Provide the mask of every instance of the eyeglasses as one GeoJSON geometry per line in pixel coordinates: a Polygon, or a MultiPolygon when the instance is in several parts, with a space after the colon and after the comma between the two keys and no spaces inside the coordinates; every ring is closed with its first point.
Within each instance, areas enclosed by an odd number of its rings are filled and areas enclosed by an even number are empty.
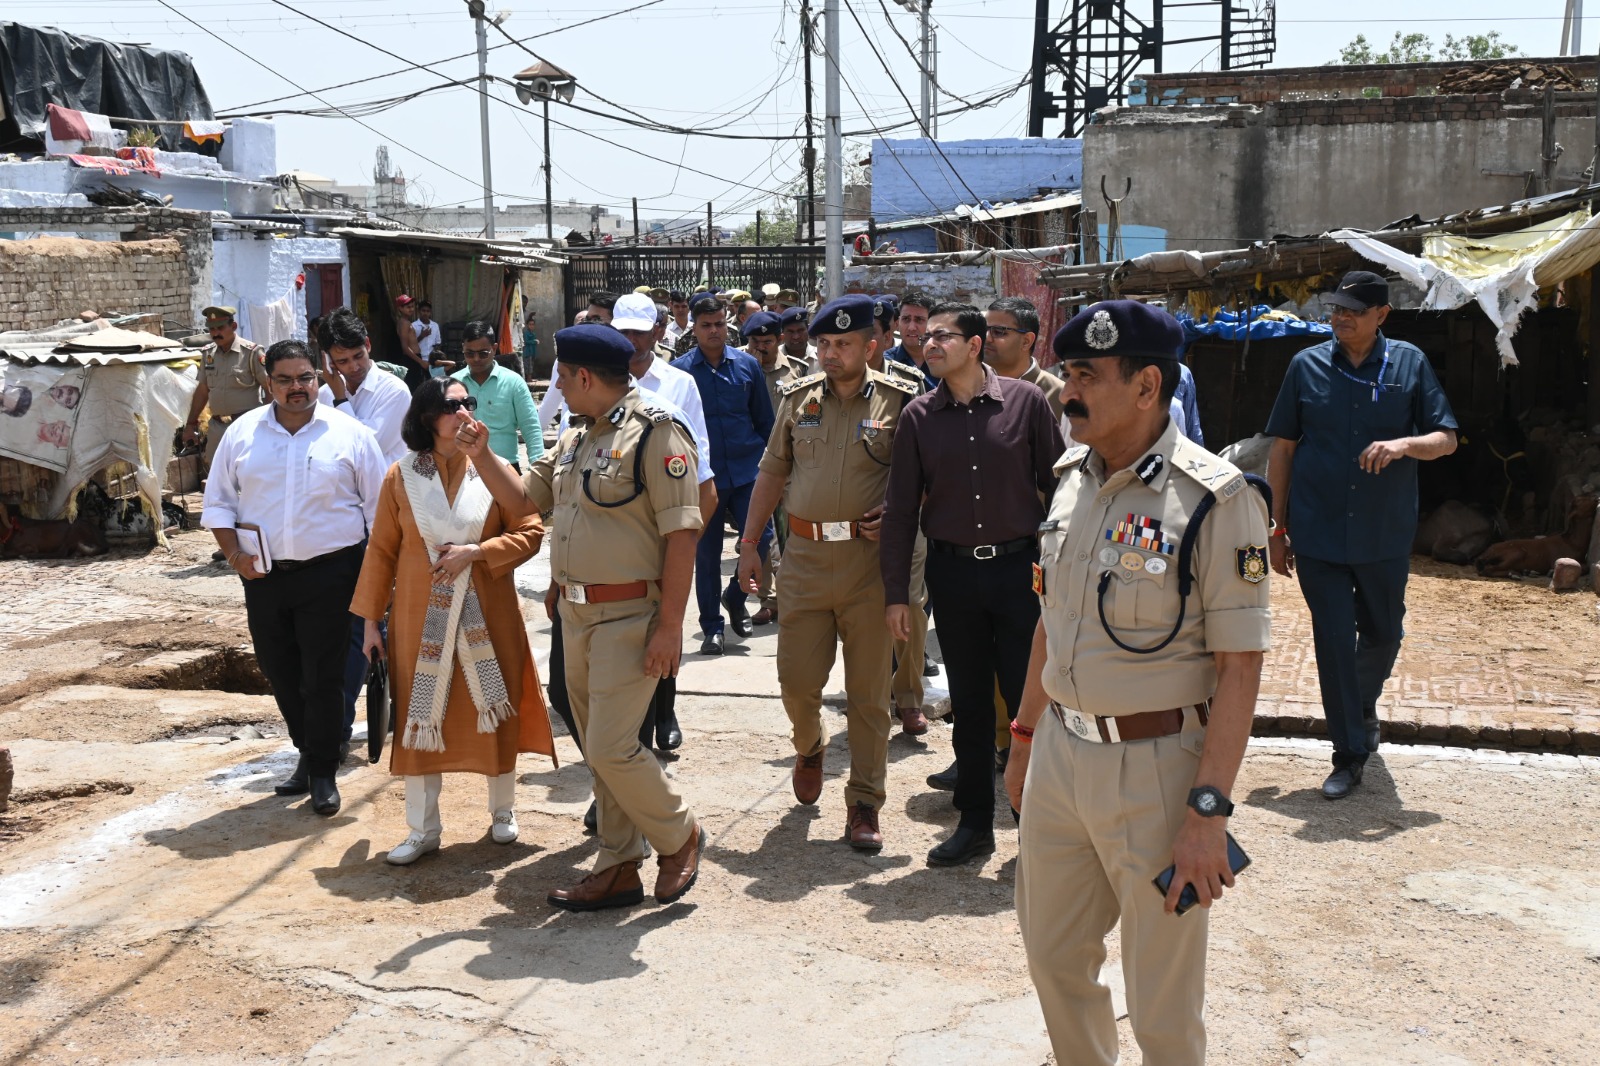
{"type": "Polygon", "coordinates": [[[1017,328],[1000,326],[987,326],[985,332],[987,336],[993,338],[1003,338],[1009,334],[1024,334],[1032,331],[1017,328]]]}
{"type": "Polygon", "coordinates": [[[947,344],[957,339],[971,339],[968,335],[944,330],[936,330],[928,333],[924,338],[925,342],[933,342],[940,346],[947,344]]]}
{"type": "Polygon", "coordinates": [[[446,398],[444,402],[447,409],[450,413],[456,413],[463,409],[473,413],[478,407],[477,397],[469,396],[462,398],[446,398]]]}
{"type": "Polygon", "coordinates": [[[316,374],[312,373],[293,377],[274,375],[270,379],[273,385],[280,388],[287,388],[298,385],[303,387],[307,387],[317,382],[318,378],[316,374]]]}

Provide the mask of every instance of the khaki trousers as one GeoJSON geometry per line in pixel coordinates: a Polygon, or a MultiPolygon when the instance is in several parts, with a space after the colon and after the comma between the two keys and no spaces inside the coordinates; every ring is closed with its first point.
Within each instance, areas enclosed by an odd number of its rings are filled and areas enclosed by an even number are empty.
{"type": "Polygon", "coordinates": [[[927,540],[919,530],[915,540],[910,573],[911,611],[911,635],[908,641],[893,641],[892,650],[895,661],[891,690],[894,707],[921,709],[925,696],[923,662],[929,619],[927,612],[928,594],[925,579],[925,567],[927,555],[927,540]]]}
{"type": "Polygon", "coordinates": [[[796,536],[790,538],[777,588],[779,610],[777,668],[783,702],[792,726],[792,742],[798,755],[816,755],[830,740],[821,713],[823,689],[835,660],[838,642],[843,648],[851,772],[844,794],[847,807],[863,801],[881,810],[886,798],[886,761],[890,728],[889,691],[891,643],[884,617],[885,609],[877,543],[869,541],[817,542],[796,536]]]}
{"type": "Polygon", "coordinates": [[[1146,1066],[1202,1066],[1207,1051],[1203,1017],[1208,911],[1196,906],[1181,917],[1164,913],[1164,899],[1150,881],[1171,862],[1171,846],[1187,812],[1186,801],[1197,767],[1201,730],[1149,741],[1099,744],[1079,740],[1048,710],[1037,727],[1023,798],[1016,899],[1024,945],[1057,1062],[1077,1066],[1112,1066],[1118,1059],[1118,1039],[1109,990],[1100,980],[1106,937],[1121,919],[1123,964],[1130,1020],[1146,1066]]]}
{"type": "Polygon", "coordinates": [[[695,821],[654,755],[640,745],[638,734],[659,681],[643,673],[644,650],[659,610],[659,593],[653,588],[648,598],[615,603],[579,605],[560,600],[568,695],[585,758],[593,775],[600,845],[594,872],[601,872],[619,863],[646,859],[651,846],[661,855],[672,855],[688,841],[695,821]]]}
{"type": "Polygon", "coordinates": [[[228,427],[213,417],[208,426],[204,442],[203,461],[205,470],[209,472],[213,457],[227,428],[228,427]]]}

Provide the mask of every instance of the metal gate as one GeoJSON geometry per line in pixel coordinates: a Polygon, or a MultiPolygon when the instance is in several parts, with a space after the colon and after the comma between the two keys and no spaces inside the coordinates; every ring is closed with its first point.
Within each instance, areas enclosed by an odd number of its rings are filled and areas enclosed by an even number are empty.
{"type": "Polygon", "coordinates": [[[728,289],[742,289],[758,294],[761,286],[772,282],[797,292],[803,302],[809,302],[819,290],[824,250],[819,246],[754,246],[724,245],[707,247],[675,246],[586,250],[570,259],[566,272],[566,324],[584,307],[591,292],[603,290],[619,295],[631,292],[640,284],[687,292],[706,282],[728,289]]]}

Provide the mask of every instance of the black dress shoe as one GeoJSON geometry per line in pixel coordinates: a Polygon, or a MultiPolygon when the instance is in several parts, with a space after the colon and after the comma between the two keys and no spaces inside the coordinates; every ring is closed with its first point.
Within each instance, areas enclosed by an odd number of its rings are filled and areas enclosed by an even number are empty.
{"type": "Polygon", "coordinates": [[[341,808],[341,799],[334,777],[314,777],[310,779],[311,805],[314,812],[325,817],[335,815],[341,808]]]}
{"type": "Polygon", "coordinates": [[[1362,781],[1364,766],[1358,762],[1337,768],[1325,781],[1322,786],[1322,792],[1325,798],[1331,800],[1343,799],[1350,795],[1362,781]]]}
{"type": "Polygon", "coordinates": [[[957,764],[953,763],[946,770],[928,776],[926,782],[928,786],[936,790],[954,792],[957,784],[957,764]]]}
{"type": "Polygon", "coordinates": [[[995,839],[992,829],[982,830],[959,825],[950,838],[928,852],[928,864],[938,866],[951,866],[964,864],[977,857],[991,853],[995,850],[995,839]]]}
{"type": "Polygon", "coordinates": [[[583,818],[583,824],[586,831],[592,834],[597,832],[597,801],[592,800],[583,818]]]}
{"type": "Polygon", "coordinates": [[[310,790],[307,767],[303,754],[299,759],[294,770],[288,778],[274,786],[274,793],[279,796],[293,796],[304,795],[310,790]]]}
{"type": "Polygon", "coordinates": [[[680,747],[683,742],[683,736],[674,712],[667,716],[664,721],[658,720],[656,724],[656,749],[663,751],[671,751],[680,747]]]}
{"type": "Polygon", "coordinates": [[[724,653],[724,635],[720,632],[716,632],[705,637],[700,648],[700,654],[720,656],[724,653]]]}
{"type": "Polygon", "coordinates": [[[729,613],[731,626],[736,634],[742,637],[750,637],[753,632],[753,624],[746,607],[746,595],[734,588],[727,588],[720,600],[729,613]]]}
{"type": "Polygon", "coordinates": [[[227,555],[219,549],[213,552],[211,557],[213,562],[222,562],[227,560],[227,555]]]}
{"type": "Polygon", "coordinates": [[[922,672],[924,677],[933,677],[938,675],[939,671],[939,667],[925,651],[923,657],[923,665],[922,672]]]}

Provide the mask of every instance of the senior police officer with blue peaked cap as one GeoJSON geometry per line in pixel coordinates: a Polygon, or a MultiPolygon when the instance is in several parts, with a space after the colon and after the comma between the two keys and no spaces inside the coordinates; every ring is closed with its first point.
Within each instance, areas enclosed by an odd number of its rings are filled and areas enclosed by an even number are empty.
{"type": "Polygon", "coordinates": [[[1005,781],[1014,806],[1022,809],[1016,903],[1029,964],[1058,1063],[1114,1064],[1119,1042],[1109,990],[1100,979],[1107,936],[1120,919],[1128,1009],[1146,1066],[1198,1066],[1205,1061],[1204,987],[1208,908],[1232,884],[1226,836],[1231,792],[1248,739],[1269,630],[1267,544],[1269,510],[1262,494],[1236,468],[1184,438],[1167,413],[1177,382],[1182,331],[1171,315],[1133,300],[1095,303],[1074,317],[1053,339],[1065,381],[1061,398],[1076,443],[1055,466],[1061,479],[1041,530],[1040,562],[1034,585],[1042,604],[1005,781]],[[1184,885],[1193,885],[1201,907],[1176,913],[1184,885]],[[1177,868],[1165,897],[1151,882],[1171,863],[1177,868]]]}

